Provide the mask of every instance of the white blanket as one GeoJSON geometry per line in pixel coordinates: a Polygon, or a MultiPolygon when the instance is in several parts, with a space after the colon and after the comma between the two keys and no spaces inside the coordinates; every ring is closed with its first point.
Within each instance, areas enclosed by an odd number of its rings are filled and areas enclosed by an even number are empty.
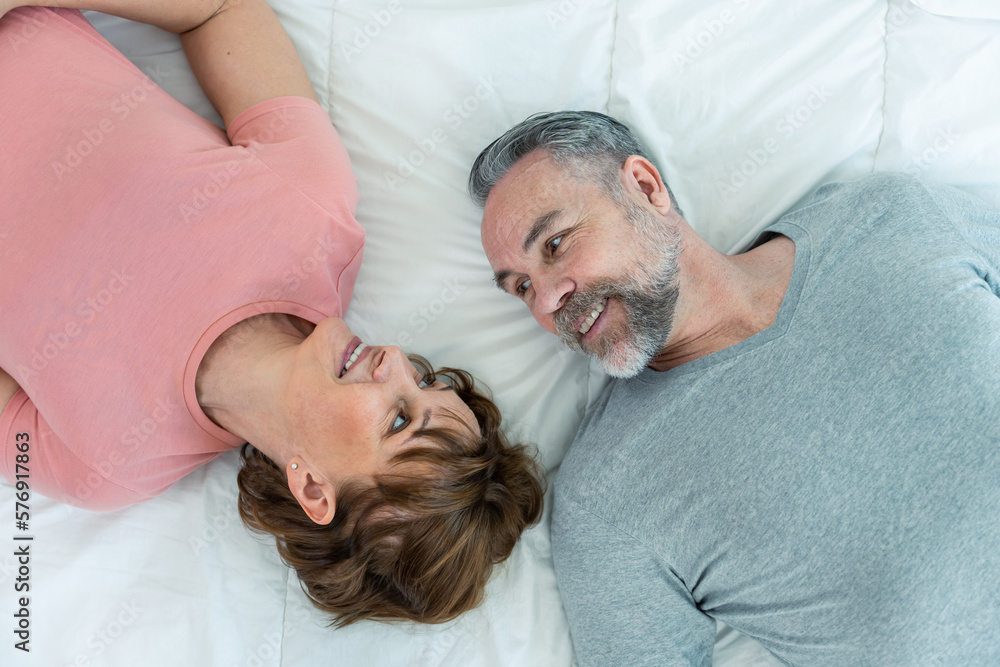
{"type": "MultiPolygon", "coordinates": [[[[554,337],[540,330],[520,304],[496,291],[479,243],[479,212],[464,194],[468,169],[479,150],[508,127],[534,111],[568,108],[604,110],[631,125],[649,147],[693,226],[721,251],[736,252],[758,231],[827,180],[857,178],[874,170],[902,170],[951,183],[1000,205],[1000,22],[932,14],[905,0],[795,0],[767,3],[754,0],[270,0],[302,56],[317,92],[351,153],[362,197],[357,216],[369,233],[364,262],[347,320],[368,341],[399,344],[440,364],[465,367],[490,384],[516,436],[537,444],[546,468],[554,474],[586,409],[606,381],[586,360],[561,349],[554,337]]],[[[444,627],[363,623],[341,630],[327,629],[267,540],[248,536],[235,513],[236,454],[229,454],[184,479],[159,499],[110,515],[63,507],[35,495],[31,501],[31,654],[13,649],[18,569],[13,530],[14,490],[0,485],[0,507],[6,510],[0,541],[0,664],[48,667],[126,666],[297,667],[307,666],[568,667],[574,659],[552,567],[547,519],[530,531],[491,583],[485,605],[444,627]]],[[[219,122],[191,75],[175,35],[88,11],[96,27],[161,86],[200,114],[219,122]]],[[[761,646],[729,628],[720,627],[714,664],[762,667],[779,664],[761,646]]]]}

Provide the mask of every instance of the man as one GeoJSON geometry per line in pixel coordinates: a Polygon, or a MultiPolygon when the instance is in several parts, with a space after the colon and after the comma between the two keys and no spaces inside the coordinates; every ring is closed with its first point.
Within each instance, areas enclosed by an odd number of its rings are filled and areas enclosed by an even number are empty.
{"type": "Polygon", "coordinates": [[[499,288],[522,299],[539,323],[573,348],[594,356],[615,379],[586,417],[556,482],[552,538],[556,570],[581,665],[711,665],[716,618],[754,638],[789,665],[998,665],[1000,657],[1000,213],[957,190],[881,173],[854,183],[824,185],[807,206],[778,220],[743,254],[728,257],[714,250],[685,222],[660,174],[623,124],[597,113],[567,112],[532,116],[482,151],[470,175],[470,191],[483,208],[482,240],[499,288]]]}

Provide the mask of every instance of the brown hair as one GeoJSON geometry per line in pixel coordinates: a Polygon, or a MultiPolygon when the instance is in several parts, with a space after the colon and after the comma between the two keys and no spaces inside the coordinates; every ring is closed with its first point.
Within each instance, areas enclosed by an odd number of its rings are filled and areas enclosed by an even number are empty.
{"type": "Polygon", "coordinates": [[[523,530],[537,522],[542,510],[543,483],[540,468],[524,446],[511,446],[500,429],[501,414],[490,398],[478,391],[469,373],[448,367],[436,372],[421,357],[411,356],[411,361],[430,378],[445,376],[459,397],[470,407],[480,424],[480,434],[472,438],[465,429],[435,428],[416,432],[432,444],[408,449],[392,457],[390,471],[368,480],[354,480],[337,489],[337,511],[329,526],[314,523],[291,494],[284,471],[249,443],[241,449],[242,467],[237,476],[241,520],[253,531],[273,535],[281,558],[294,569],[314,606],[333,615],[332,625],[343,626],[365,619],[396,620],[443,623],[479,605],[493,566],[507,559],[523,530]]]}

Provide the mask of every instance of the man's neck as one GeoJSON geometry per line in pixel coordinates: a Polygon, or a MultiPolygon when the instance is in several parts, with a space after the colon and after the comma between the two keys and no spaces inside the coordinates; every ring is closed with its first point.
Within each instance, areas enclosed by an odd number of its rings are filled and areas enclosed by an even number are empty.
{"type": "Polygon", "coordinates": [[[779,235],[746,253],[730,256],[719,253],[699,239],[692,243],[686,243],[681,260],[680,294],[674,328],[666,345],[648,365],[655,371],[664,371],[729,347],[766,329],[774,323],[790,281],[794,266],[795,246],[791,239],[779,235]]]}

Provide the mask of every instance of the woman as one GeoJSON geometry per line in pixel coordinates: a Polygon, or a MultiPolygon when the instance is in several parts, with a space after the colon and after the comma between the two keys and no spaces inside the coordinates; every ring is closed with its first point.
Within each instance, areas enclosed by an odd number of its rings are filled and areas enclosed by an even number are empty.
{"type": "Polygon", "coordinates": [[[296,569],[312,601],[342,625],[366,618],[443,622],[478,604],[492,566],[507,557],[521,532],[538,519],[542,502],[537,467],[523,449],[509,446],[499,431],[499,412],[464,372],[445,369],[446,385],[420,361],[415,367],[397,348],[365,345],[337,318],[347,305],[361,258],[364,233],[353,217],[357,196],[347,154],[318,102],[292,44],[264,0],[139,2],[96,0],[71,4],[146,22],[179,34],[192,68],[226,126],[225,133],[172,99],[96,33],[78,10],[26,7],[37,3],[0,0],[0,147],[3,319],[0,330],[0,427],[3,475],[20,488],[89,509],[112,510],[154,497],[214,456],[244,443],[239,479],[241,516],[251,529],[272,534],[285,561],[296,569]]]}

